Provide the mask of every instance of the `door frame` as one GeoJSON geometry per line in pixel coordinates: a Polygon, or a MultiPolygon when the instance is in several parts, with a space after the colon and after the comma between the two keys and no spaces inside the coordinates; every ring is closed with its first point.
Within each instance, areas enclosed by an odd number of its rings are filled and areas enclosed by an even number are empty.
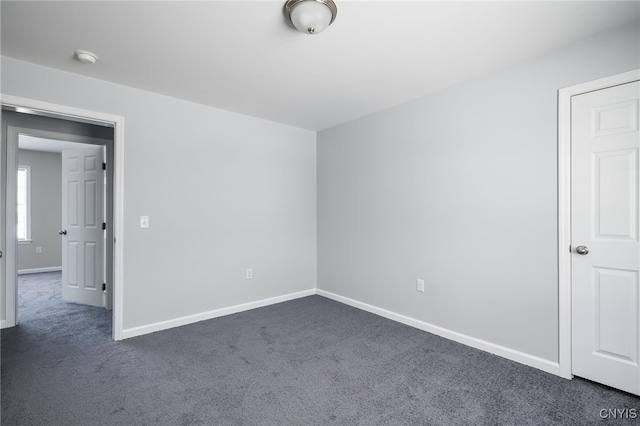
{"type": "MultiPolygon", "coordinates": [[[[113,164],[112,155],[113,146],[109,149],[108,144],[112,144],[112,140],[48,130],[42,130],[25,127],[17,127],[9,125],[7,129],[7,158],[6,165],[7,177],[6,200],[11,200],[7,205],[7,218],[15,217],[14,201],[17,197],[17,190],[15,182],[10,181],[15,179],[14,174],[19,164],[19,138],[21,134],[44,139],[73,142],[87,146],[100,147],[106,154],[104,160],[105,164],[113,164]]],[[[105,308],[112,311],[113,284],[113,250],[107,246],[107,240],[112,239],[113,229],[113,193],[112,189],[113,183],[113,168],[108,166],[106,172],[107,181],[112,182],[103,186],[105,204],[103,209],[106,213],[104,220],[108,227],[103,237],[103,247],[104,253],[102,257],[104,277],[106,285],[107,295],[105,308]]],[[[15,228],[15,222],[8,221],[6,230],[7,246],[6,276],[10,278],[5,280],[7,301],[16,299],[17,282],[14,278],[19,270],[16,264],[18,245],[15,228]]],[[[13,305],[14,313],[8,302],[7,307],[7,317],[18,319],[19,315],[17,303],[13,305]]],[[[65,265],[63,261],[62,265],[64,278],[65,265]]],[[[63,196],[63,206],[65,201],[63,196]]]]}
{"type": "MultiPolygon", "coordinates": [[[[9,95],[0,94],[0,103],[4,106],[13,107],[17,111],[78,122],[114,126],[114,139],[113,143],[114,155],[113,178],[113,275],[112,298],[113,302],[112,317],[112,338],[117,341],[123,339],[124,271],[123,240],[124,242],[124,125],[125,117],[77,108],[9,95]]],[[[4,326],[9,327],[16,324],[15,309],[16,298],[14,285],[12,295],[9,291],[9,286],[5,278],[6,296],[4,310],[7,315],[4,326]],[[9,312],[13,312],[13,318],[8,317],[9,312]]],[[[2,232],[2,239],[1,246],[6,247],[6,232],[2,232]]],[[[6,266],[3,272],[7,272],[6,266]]]]}
{"type": "Polygon", "coordinates": [[[571,97],[578,95],[640,80],[640,69],[631,71],[567,87],[559,90],[558,97],[558,257],[559,287],[558,291],[559,323],[559,376],[569,379],[573,378],[571,357],[572,351],[572,314],[571,309],[572,287],[571,262],[572,258],[570,250],[571,238],[571,97]]]}

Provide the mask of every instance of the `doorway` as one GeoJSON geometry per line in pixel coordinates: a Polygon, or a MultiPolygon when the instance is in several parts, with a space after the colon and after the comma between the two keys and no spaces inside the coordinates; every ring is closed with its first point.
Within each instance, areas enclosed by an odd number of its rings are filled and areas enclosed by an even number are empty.
{"type": "MultiPolygon", "coordinates": [[[[8,189],[15,187],[15,173],[7,170],[9,166],[17,167],[16,157],[17,145],[7,143],[10,135],[17,139],[16,135],[23,134],[45,138],[106,145],[107,162],[111,167],[106,177],[109,182],[106,198],[106,250],[104,250],[107,297],[104,304],[111,308],[112,336],[113,340],[121,340],[123,328],[122,309],[123,302],[122,293],[122,245],[115,242],[122,241],[123,174],[122,165],[123,161],[124,119],[120,117],[10,96],[3,96],[2,148],[0,155],[4,171],[2,175],[2,223],[0,227],[0,249],[5,255],[0,263],[0,278],[2,282],[2,327],[10,327],[16,324],[16,303],[17,251],[12,245],[16,240],[15,227],[8,223],[7,217],[15,217],[15,204],[7,201],[8,189]],[[92,128],[83,135],[77,131],[77,127],[92,128]],[[4,117],[12,114],[19,116],[18,122],[4,117]]],[[[102,285],[98,291],[102,292],[102,285]]]]}
{"type": "Polygon", "coordinates": [[[575,375],[635,394],[640,396],[640,241],[639,180],[638,157],[640,148],[639,115],[640,71],[634,71],[560,90],[559,108],[559,256],[560,370],[563,377],[570,378],[575,375]]]}
{"type": "MultiPolygon", "coordinates": [[[[21,133],[18,137],[18,209],[17,213],[18,245],[18,292],[19,306],[27,303],[26,299],[20,302],[21,282],[35,282],[37,277],[24,278],[26,274],[61,272],[48,275],[60,282],[61,289],[54,290],[61,295],[61,301],[103,307],[111,310],[111,293],[107,291],[107,267],[106,234],[107,212],[112,203],[107,201],[108,183],[105,157],[110,140],[96,140],[99,144],[79,143],[61,139],[50,139],[55,136],[52,132],[47,139],[21,133]]],[[[23,317],[18,309],[18,322],[22,321],[23,317]]]]}

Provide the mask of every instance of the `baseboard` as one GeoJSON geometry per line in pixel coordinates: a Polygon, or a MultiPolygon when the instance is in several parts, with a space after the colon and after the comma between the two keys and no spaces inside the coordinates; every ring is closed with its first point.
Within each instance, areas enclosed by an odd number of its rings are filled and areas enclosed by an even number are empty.
{"type": "Polygon", "coordinates": [[[181,326],[228,315],[279,303],[304,297],[310,296],[316,294],[316,288],[298,292],[261,300],[218,309],[178,318],[142,326],[125,329],[124,328],[122,338],[125,339],[167,329],[181,326]]]}
{"type": "MultiPolygon", "coordinates": [[[[123,330],[123,339],[129,338],[198,322],[275,304],[316,294],[336,301],[404,324],[466,345],[555,375],[561,376],[559,363],[547,360],[493,343],[457,332],[419,320],[381,308],[320,289],[311,289],[298,292],[210,311],[123,330]]],[[[4,320],[0,324],[3,327],[4,320]]]]}
{"type": "Polygon", "coordinates": [[[18,275],[31,274],[49,272],[53,272],[62,271],[62,266],[58,266],[60,267],[46,267],[42,268],[24,269],[18,270],[18,275]]]}
{"type": "Polygon", "coordinates": [[[317,294],[328,298],[381,316],[416,328],[466,345],[528,366],[533,367],[552,374],[561,376],[559,363],[550,361],[496,344],[437,326],[403,315],[320,289],[317,289],[317,294]]]}

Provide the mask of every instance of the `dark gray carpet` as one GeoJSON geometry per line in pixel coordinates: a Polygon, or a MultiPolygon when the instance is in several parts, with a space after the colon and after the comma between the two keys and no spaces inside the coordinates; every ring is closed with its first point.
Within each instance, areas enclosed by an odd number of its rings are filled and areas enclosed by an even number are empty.
{"type": "Polygon", "coordinates": [[[638,420],[603,420],[598,416],[601,409],[636,409],[640,417],[640,398],[580,379],[569,381],[317,296],[310,297],[114,343],[110,339],[110,314],[103,310],[59,302],[59,273],[30,276],[20,287],[22,322],[18,327],[2,331],[1,385],[2,425],[184,425],[188,424],[227,425],[323,425],[327,424],[396,425],[537,425],[638,424],[638,420]]]}

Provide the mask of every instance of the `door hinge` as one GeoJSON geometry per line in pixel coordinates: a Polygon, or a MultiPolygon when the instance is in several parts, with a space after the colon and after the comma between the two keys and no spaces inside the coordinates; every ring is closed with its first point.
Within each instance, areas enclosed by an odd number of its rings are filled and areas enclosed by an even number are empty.
{"type": "Polygon", "coordinates": [[[103,283],[102,286],[102,291],[106,291],[106,283],[103,283]]]}
{"type": "Polygon", "coordinates": [[[107,224],[103,222],[102,225],[102,229],[105,230],[107,229],[107,224]]]}
{"type": "Polygon", "coordinates": [[[107,165],[104,161],[102,164],[102,170],[106,170],[107,169],[107,165]]]}

